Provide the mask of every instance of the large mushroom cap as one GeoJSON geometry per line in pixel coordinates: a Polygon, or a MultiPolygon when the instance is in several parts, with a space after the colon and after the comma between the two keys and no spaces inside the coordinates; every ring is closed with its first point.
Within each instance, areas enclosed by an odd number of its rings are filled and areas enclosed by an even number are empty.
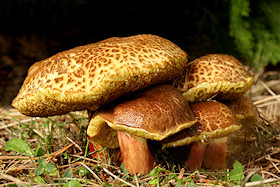
{"type": "Polygon", "coordinates": [[[231,99],[239,96],[246,92],[253,85],[254,81],[253,77],[249,75],[249,74],[238,60],[231,56],[220,54],[210,54],[205,56],[198,58],[191,62],[186,69],[186,74],[183,88],[181,89],[184,93],[184,95],[188,101],[192,102],[197,101],[201,101],[206,100],[214,96],[221,99],[231,99]]]}
{"type": "Polygon", "coordinates": [[[207,142],[214,138],[222,137],[230,134],[240,129],[241,125],[236,118],[234,113],[224,104],[216,101],[206,101],[202,102],[193,103],[190,105],[197,120],[197,124],[188,129],[186,129],[174,135],[167,138],[167,139],[163,140],[162,144],[166,147],[173,147],[182,146],[196,142],[201,141],[206,143],[207,142]]]}
{"type": "Polygon", "coordinates": [[[115,37],[91,44],[74,48],[70,50],[59,53],[49,58],[35,64],[31,67],[19,93],[14,100],[12,105],[25,115],[34,116],[46,116],[63,114],[72,111],[87,109],[91,110],[95,110],[102,105],[111,101],[127,93],[155,84],[171,80],[186,67],[187,61],[187,54],[176,45],[168,40],[154,35],[136,35],[138,36],[125,37],[121,38],[115,37]]]}
{"type": "Polygon", "coordinates": [[[110,130],[109,125],[112,129],[130,133],[134,135],[148,139],[157,140],[161,140],[195,124],[196,120],[187,102],[180,92],[175,88],[169,85],[161,85],[150,89],[142,91],[134,97],[114,105],[114,107],[106,107],[99,110],[91,120],[87,132],[94,142],[105,146],[113,148],[119,146],[113,142],[117,142],[115,131],[110,130]]]}

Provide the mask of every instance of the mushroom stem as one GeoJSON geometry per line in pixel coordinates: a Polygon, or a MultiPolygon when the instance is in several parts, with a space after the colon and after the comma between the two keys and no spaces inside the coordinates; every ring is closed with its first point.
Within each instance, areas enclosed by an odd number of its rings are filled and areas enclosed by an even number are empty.
{"type": "Polygon", "coordinates": [[[154,167],[156,163],[148,148],[147,139],[140,137],[121,131],[117,131],[117,133],[120,149],[123,162],[126,169],[130,174],[148,174],[154,167]]]}
{"type": "Polygon", "coordinates": [[[203,162],[206,145],[200,142],[196,142],[192,144],[191,145],[188,158],[186,162],[187,165],[190,170],[195,170],[201,167],[201,166],[203,162]]]}
{"type": "Polygon", "coordinates": [[[90,137],[88,137],[89,141],[89,149],[90,153],[94,153],[92,155],[93,158],[98,159],[104,159],[104,151],[100,149],[104,148],[100,145],[98,144],[96,144],[92,142],[90,137]]]}
{"type": "Polygon", "coordinates": [[[226,160],[228,149],[228,139],[227,137],[223,137],[221,138],[217,138],[210,140],[209,144],[206,146],[203,164],[204,167],[210,169],[225,169],[227,166],[227,158],[226,160]]]}

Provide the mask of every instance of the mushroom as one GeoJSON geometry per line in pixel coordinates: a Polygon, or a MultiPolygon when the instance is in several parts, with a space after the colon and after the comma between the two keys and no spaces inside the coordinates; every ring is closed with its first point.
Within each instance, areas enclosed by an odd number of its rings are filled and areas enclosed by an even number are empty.
{"type": "Polygon", "coordinates": [[[125,94],[156,84],[168,81],[175,77],[186,67],[187,61],[187,54],[175,44],[168,40],[154,35],[145,34],[122,38],[114,37],[95,43],[77,47],[57,54],[51,57],[36,63],[30,68],[27,76],[18,94],[12,104],[18,111],[26,115],[33,116],[47,116],[64,114],[73,111],[77,111],[86,109],[93,111],[97,109],[101,106],[125,94]]]}
{"type": "MultiPolygon", "coordinates": [[[[254,82],[254,78],[247,72],[239,61],[232,56],[220,54],[210,54],[196,59],[188,64],[187,68],[173,81],[173,85],[183,92],[183,94],[188,101],[195,102],[215,99],[224,100],[230,100],[237,99],[243,96],[246,91],[248,91],[254,82]]],[[[200,154],[205,153],[204,160],[204,166],[210,168],[216,169],[224,167],[226,163],[225,161],[227,149],[227,137],[213,140],[210,141],[206,147],[196,143],[192,145],[193,153],[197,152],[200,154]],[[221,156],[220,159],[224,161],[215,164],[215,160],[213,160],[211,154],[216,150],[220,152],[221,156]]],[[[216,116],[218,114],[212,113],[216,116]]],[[[195,168],[199,165],[195,165],[195,168]]]]}
{"type": "Polygon", "coordinates": [[[218,54],[210,54],[196,59],[189,64],[184,73],[184,79],[182,79],[182,74],[179,78],[175,79],[174,84],[179,87],[186,99],[191,102],[198,101],[202,101],[206,100],[210,98],[225,99],[232,99],[240,96],[244,94],[252,86],[254,82],[254,78],[246,71],[242,65],[237,59],[233,57],[228,55],[218,54]]]}
{"type": "Polygon", "coordinates": [[[148,148],[147,139],[160,141],[171,135],[176,133],[195,124],[196,120],[187,102],[180,91],[170,85],[161,85],[141,91],[132,96],[121,99],[114,102],[101,108],[95,113],[90,122],[87,133],[93,142],[109,148],[117,148],[119,145],[124,165],[130,174],[137,174],[135,173],[145,174],[149,173],[154,167],[155,161],[148,148]]]}
{"type": "Polygon", "coordinates": [[[225,104],[235,113],[237,118],[240,122],[242,125],[242,129],[250,129],[250,127],[251,127],[259,121],[259,115],[258,111],[256,107],[250,98],[250,97],[243,95],[233,100],[229,100],[221,101],[225,104]]]}
{"type": "Polygon", "coordinates": [[[197,102],[190,105],[197,120],[197,124],[174,135],[162,141],[163,147],[174,147],[187,145],[191,146],[188,158],[186,162],[188,166],[192,171],[200,167],[203,163],[205,167],[215,169],[224,168],[226,163],[227,139],[223,138],[232,133],[240,129],[241,125],[235,117],[234,113],[224,104],[217,101],[205,101],[203,102],[197,102]]]}
{"type": "Polygon", "coordinates": [[[223,103],[227,105],[236,115],[236,117],[242,125],[242,129],[234,133],[228,137],[228,148],[229,150],[227,154],[227,163],[231,166],[235,160],[239,160],[241,162],[247,162],[251,157],[254,153],[254,148],[256,144],[257,137],[257,133],[254,129],[260,120],[259,113],[256,107],[250,98],[250,97],[244,95],[234,100],[223,101],[223,103]]]}

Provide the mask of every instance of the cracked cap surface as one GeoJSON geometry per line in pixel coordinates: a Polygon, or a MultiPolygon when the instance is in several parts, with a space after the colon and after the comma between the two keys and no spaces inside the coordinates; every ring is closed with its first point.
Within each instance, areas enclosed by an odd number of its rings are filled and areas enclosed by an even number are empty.
{"type": "Polygon", "coordinates": [[[196,120],[187,102],[180,91],[169,85],[162,85],[149,89],[145,90],[139,93],[134,97],[116,104],[100,109],[91,120],[87,132],[88,136],[91,137],[94,142],[112,148],[117,146],[116,130],[124,131],[148,139],[157,140],[161,140],[186,128],[190,127],[196,123],[196,120]],[[109,126],[114,132],[108,129],[109,126]]]}
{"type": "Polygon", "coordinates": [[[256,106],[254,104],[250,97],[246,96],[243,95],[243,96],[237,98],[233,100],[227,100],[222,102],[227,105],[236,115],[236,117],[240,122],[242,124],[242,128],[244,129],[249,128],[256,124],[260,119],[259,117],[259,113],[256,106]]]}
{"type": "Polygon", "coordinates": [[[242,95],[251,88],[254,82],[254,78],[247,72],[239,61],[235,58],[231,56],[222,54],[211,54],[204,56],[200,57],[189,63],[186,69],[185,79],[182,84],[182,81],[174,84],[183,85],[179,89],[184,92],[184,95],[188,101],[192,102],[197,101],[203,101],[213,97],[221,99],[233,99],[242,95]]]}
{"type": "Polygon", "coordinates": [[[107,103],[123,95],[151,85],[171,80],[185,68],[187,64],[187,54],[180,48],[169,40],[153,35],[146,34],[122,38],[116,37],[111,38],[95,43],[77,47],[57,54],[49,58],[36,63],[30,67],[28,74],[17,96],[13,101],[12,105],[22,113],[31,116],[47,116],[63,114],[72,111],[88,109],[93,111],[97,109],[102,105],[107,103]]]}
{"type": "Polygon", "coordinates": [[[166,147],[174,147],[181,146],[200,141],[205,142],[209,141],[212,138],[216,138],[226,136],[240,129],[242,126],[238,121],[233,112],[224,104],[217,101],[204,101],[202,102],[197,102],[190,105],[197,120],[197,124],[188,129],[186,129],[174,135],[167,138],[167,139],[163,140],[162,144],[166,147]]]}

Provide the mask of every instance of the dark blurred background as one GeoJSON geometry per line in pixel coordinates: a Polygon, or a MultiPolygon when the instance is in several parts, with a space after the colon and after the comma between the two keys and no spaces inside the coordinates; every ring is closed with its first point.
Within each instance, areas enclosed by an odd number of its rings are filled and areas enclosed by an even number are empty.
{"type": "MultiPolygon", "coordinates": [[[[146,33],[158,35],[166,38],[172,41],[178,45],[189,54],[190,60],[209,53],[221,53],[230,54],[246,61],[236,49],[236,43],[229,33],[229,26],[231,1],[227,0],[204,0],[192,1],[188,0],[166,1],[151,1],[146,0],[138,1],[125,1],[63,0],[0,0],[0,102],[0,106],[9,105],[13,97],[16,95],[19,88],[26,75],[27,69],[35,62],[48,57],[61,51],[69,49],[77,46],[95,42],[114,36],[127,36],[146,33]]],[[[245,3],[249,0],[243,0],[245,3]]]]}

